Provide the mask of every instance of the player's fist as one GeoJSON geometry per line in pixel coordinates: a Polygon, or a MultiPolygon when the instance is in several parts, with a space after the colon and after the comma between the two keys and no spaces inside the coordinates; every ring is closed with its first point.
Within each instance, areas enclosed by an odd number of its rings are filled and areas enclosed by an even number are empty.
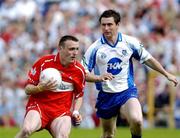
{"type": "Polygon", "coordinates": [[[80,124],[82,120],[82,117],[76,109],[74,112],[73,110],[72,117],[72,124],[75,126],[81,125],[80,124]]]}

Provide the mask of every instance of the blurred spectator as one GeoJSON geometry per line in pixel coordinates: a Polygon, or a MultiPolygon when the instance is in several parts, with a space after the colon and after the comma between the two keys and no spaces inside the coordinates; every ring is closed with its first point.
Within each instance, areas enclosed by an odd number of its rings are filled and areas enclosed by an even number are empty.
{"type": "Polygon", "coordinates": [[[164,89],[160,94],[156,95],[155,100],[155,126],[160,127],[168,127],[169,123],[168,125],[169,122],[167,121],[169,120],[168,118],[170,111],[170,87],[167,83],[164,89]]]}

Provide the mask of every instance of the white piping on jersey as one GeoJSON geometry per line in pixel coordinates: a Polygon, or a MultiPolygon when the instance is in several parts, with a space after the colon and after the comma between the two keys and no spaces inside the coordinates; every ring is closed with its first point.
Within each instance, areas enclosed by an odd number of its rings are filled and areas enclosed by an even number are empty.
{"type": "Polygon", "coordinates": [[[41,66],[41,70],[42,72],[42,67],[43,67],[45,63],[50,62],[55,59],[48,59],[50,60],[45,60],[41,66]]]}
{"type": "Polygon", "coordinates": [[[64,116],[66,113],[65,111],[64,113],[59,116],[60,117],[64,116]]]}
{"type": "Polygon", "coordinates": [[[41,118],[42,116],[41,109],[40,108],[38,104],[37,103],[37,107],[39,111],[41,118]]]}
{"type": "Polygon", "coordinates": [[[57,59],[57,53],[54,58],[54,61],[58,60],[57,59]]]}
{"type": "Polygon", "coordinates": [[[34,84],[37,83],[29,77],[28,79],[34,84]]]}
{"type": "Polygon", "coordinates": [[[74,66],[79,69],[82,73],[83,77],[83,84],[85,81],[85,75],[82,69],[76,65],[74,66]]]}
{"type": "MultiPolygon", "coordinates": [[[[85,75],[82,69],[79,67],[75,65],[75,67],[79,69],[82,73],[83,77],[83,84],[82,82],[84,88],[85,76],[85,75]]],[[[76,98],[78,98],[80,94],[76,95],[75,99],[76,98]]]]}
{"type": "Polygon", "coordinates": [[[41,118],[42,116],[41,110],[39,106],[35,101],[34,104],[32,102],[28,107],[27,106],[28,110],[33,110],[37,111],[34,109],[31,108],[37,107],[41,118]]]}

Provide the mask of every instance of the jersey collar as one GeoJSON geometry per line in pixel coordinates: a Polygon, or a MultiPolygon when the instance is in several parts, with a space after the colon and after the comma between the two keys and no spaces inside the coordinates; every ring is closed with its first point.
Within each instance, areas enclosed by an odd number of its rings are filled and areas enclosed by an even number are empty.
{"type": "Polygon", "coordinates": [[[103,44],[107,44],[112,47],[116,47],[117,43],[122,41],[122,34],[120,33],[118,33],[118,36],[115,44],[113,45],[109,43],[107,39],[106,39],[104,35],[102,35],[101,40],[102,45],[103,44]]]}

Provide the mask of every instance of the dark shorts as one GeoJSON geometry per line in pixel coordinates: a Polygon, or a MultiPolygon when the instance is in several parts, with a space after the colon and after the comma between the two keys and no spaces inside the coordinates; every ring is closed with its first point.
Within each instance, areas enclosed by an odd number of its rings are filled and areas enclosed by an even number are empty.
{"type": "Polygon", "coordinates": [[[96,104],[97,113],[96,111],[97,116],[101,118],[108,119],[112,117],[117,116],[119,112],[121,106],[126,103],[127,100],[131,98],[137,98],[138,96],[137,88],[135,87],[133,87],[118,93],[109,93],[101,91],[99,92],[96,104]]]}

